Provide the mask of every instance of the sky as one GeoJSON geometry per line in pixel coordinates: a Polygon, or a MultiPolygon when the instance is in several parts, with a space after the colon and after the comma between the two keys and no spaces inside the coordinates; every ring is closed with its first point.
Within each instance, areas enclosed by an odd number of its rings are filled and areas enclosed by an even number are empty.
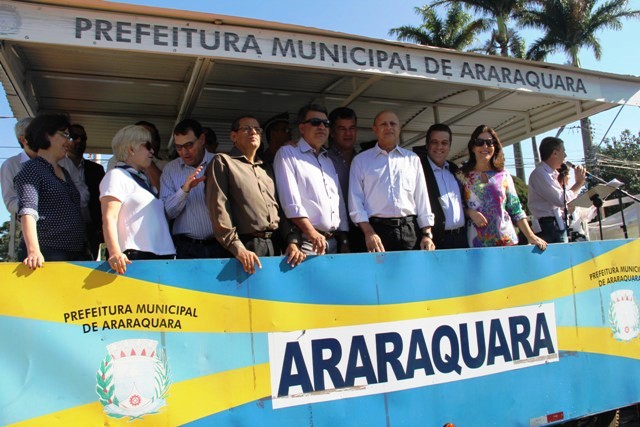
{"type": "MultiPolygon", "coordinates": [[[[175,8],[177,3],[181,9],[225,15],[238,16],[312,27],[381,39],[394,39],[388,35],[389,29],[403,25],[420,25],[420,19],[413,9],[424,4],[417,0],[348,0],[330,0],[314,3],[286,0],[257,1],[253,0],[183,0],[179,2],[172,0],[134,0],[127,3],[158,7],[175,8]]],[[[622,31],[603,31],[597,35],[603,48],[601,60],[597,62],[592,51],[580,51],[582,68],[618,74],[640,76],[640,65],[635,50],[629,51],[630,41],[640,40],[640,20],[624,20],[622,31]]],[[[594,145],[599,144],[610,126],[608,137],[617,136],[626,128],[637,134],[640,130],[640,107],[624,106],[591,117],[594,133],[594,145]]],[[[0,162],[18,153],[19,149],[13,130],[15,120],[6,100],[4,92],[0,87],[0,162]]],[[[583,163],[582,142],[578,123],[570,123],[560,136],[564,140],[569,160],[577,165],[583,163]]],[[[530,140],[522,141],[523,154],[527,177],[534,166],[534,156],[530,140]]],[[[515,175],[512,147],[505,149],[507,157],[507,168],[515,175]]],[[[541,35],[538,31],[528,30],[522,33],[529,44],[541,35]]],[[[547,62],[565,64],[567,60],[561,53],[548,57],[547,62]]],[[[0,208],[0,224],[9,219],[9,215],[3,204],[0,208]]],[[[553,131],[538,136],[538,143],[542,137],[557,133],[553,131]]],[[[483,38],[475,44],[479,45],[487,38],[483,38]]]]}

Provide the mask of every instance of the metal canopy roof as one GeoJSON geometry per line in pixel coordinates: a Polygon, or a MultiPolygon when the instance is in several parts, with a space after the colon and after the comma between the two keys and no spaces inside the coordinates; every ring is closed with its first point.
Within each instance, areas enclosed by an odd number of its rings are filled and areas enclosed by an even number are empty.
{"type": "Polygon", "coordinates": [[[436,121],[450,124],[454,132],[452,159],[465,157],[468,136],[479,123],[496,128],[505,146],[625,102],[640,106],[640,79],[552,65],[478,55],[379,40],[309,28],[241,18],[92,1],[0,2],[0,63],[3,67],[0,77],[15,117],[21,117],[43,111],[68,111],[74,123],[84,124],[89,136],[89,152],[111,153],[111,138],[119,128],[143,119],[157,124],[166,147],[176,122],[190,116],[215,129],[223,150],[229,149],[228,130],[231,121],[240,114],[251,114],[262,120],[288,110],[293,120],[299,107],[310,102],[320,102],[329,109],[347,105],[357,111],[360,142],[375,138],[370,129],[374,115],[386,108],[397,113],[403,126],[402,146],[424,145],[424,131],[436,121]]]}

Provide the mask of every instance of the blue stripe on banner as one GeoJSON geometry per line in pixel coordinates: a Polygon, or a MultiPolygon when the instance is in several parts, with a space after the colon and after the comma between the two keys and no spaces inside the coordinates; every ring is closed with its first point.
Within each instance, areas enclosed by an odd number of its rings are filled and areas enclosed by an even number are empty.
{"type": "Polygon", "coordinates": [[[609,313],[607,309],[610,305],[611,301],[610,296],[613,292],[624,289],[632,290],[636,296],[636,302],[640,291],[640,282],[636,281],[635,282],[613,283],[606,286],[593,289],[573,295],[551,301],[555,303],[556,309],[556,316],[557,326],[602,327],[611,327],[609,319],[609,313]],[[604,310],[593,310],[592,307],[604,307],[604,310]],[[578,307],[587,307],[590,309],[579,310],[578,307]]]}
{"type": "MultiPolygon", "coordinates": [[[[96,383],[95,375],[86,376],[86,372],[95,373],[107,354],[107,345],[117,341],[129,339],[152,339],[162,343],[162,333],[131,330],[114,330],[84,334],[81,326],[28,319],[0,316],[0,342],[11,345],[12,351],[0,351],[0,368],[2,386],[0,392],[0,426],[97,401],[95,389],[96,383]],[[55,389],[61,387],[53,400],[48,393],[37,393],[39,389],[55,389]],[[82,342],[82,347],[61,349],[65,344],[82,342]],[[77,358],[56,359],[70,354],[77,354],[77,358]],[[16,339],[15,331],[23,331],[22,339],[16,339]]],[[[268,362],[268,349],[267,334],[254,334],[252,343],[250,334],[165,333],[166,352],[171,368],[171,381],[176,382],[268,362]],[[194,364],[194,354],[198,356],[194,364]]]]}

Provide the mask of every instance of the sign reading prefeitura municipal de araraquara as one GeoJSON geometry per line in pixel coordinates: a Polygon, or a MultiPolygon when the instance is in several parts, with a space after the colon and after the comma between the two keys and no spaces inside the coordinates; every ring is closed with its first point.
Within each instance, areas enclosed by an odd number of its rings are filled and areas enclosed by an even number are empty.
{"type": "Polygon", "coordinates": [[[363,40],[274,31],[270,30],[174,20],[157,17],[135,16],[84,10],[77,13],[52,7],[43,14],[40,6],[25,4],[18,8],[12,2],[0,2],[0,34],[3,38],[103,48],[135,50],[171,54],[190,55],[294,65],[317,68],[341,69],[369,73],[379,73],[445,81],[568,97],[610,100],[617,95],[606,95],[613,89],[605,85],[596,77],[575,74],[568,70],[539,67],[515,61],[510,63],[478,55],[460,55],[439,50],[413,49],[397,43],[373,43],[363,40]]]}

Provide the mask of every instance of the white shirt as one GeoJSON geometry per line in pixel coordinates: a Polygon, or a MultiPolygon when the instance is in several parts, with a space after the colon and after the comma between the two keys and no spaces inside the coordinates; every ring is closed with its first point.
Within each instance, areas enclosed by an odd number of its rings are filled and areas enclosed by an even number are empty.
{"type": "Polygon", "coordinates": [[[431,210],[426,184],[419,157],[412,152],[397,146],[388,153],[377,145],[357,155],[352,162],[349,183],[349,213],[353,223],[369,222],[369,217],[395,218],[416,215],[418,224],[420,228],[428,227],[434,225],[434,216],[431,210]]]}
{"type": "Polygon", "coordinates": [[[57,163],[66,169],[80,194],[80,204],[82,216],[85,222],[91,222],[90,211],[89,213],[88,205],[90,196],[88,187],[85,182],[84,165],[83,158],[78,166],[69,158],[66,156],[57,163]]]}
{"type": "Polygon", "coordinates": [[[333,164],[324,148],[317,157],[314,150],[302,137],[295,146],[287,145],[280,148],[276,154],[274,161],[274,170],[279,197],[285,215],[289,218],[299,218],[306,217],[316,229],[321,231],[348,230],[348,220],[345,204],[341,201],[342,197],[338,176],[333,164]]]}
{"type": "Polygon", "coordinates": [[[176,254],[165,215],[163,203],[134,180],[126,170],[115,168],[107,172],[100,184],[100,197],[111,196],[122,202],[117,222],[118,243],[122,251],[129,249],[154,253],[158,255],[167,255],[176,254]]]}
{"type": "Polygon", "coordinates": [[[454,230],[464,226],[465,222],[462,199],[458,182],[454,176],[449,170],[449,165],[446,161],[443,168],[439,167],[428,157],[429,163],[434,174],[440,194],[439,200],[445,217],[445,230],[454,230]]]}
{"type": "Polygon", "coordinates": [[[531,213],[534,218],[533,223],[533,231],[537,232],[541,231],[537,219],[545,217],[555,217],[558,225],[560,229],[564,229],[563,213],[565,205],[576,197],[573,191],[566,189],[566,201],[562,187],[558,181],[558,172],[543,161],[539,163],[529,177],[528,192],[528,206],[531,213]]]}
{"type": "Polygon", "coordinates": [[[13,180],[14,178],[22,168],[23,163],[29,160],[28,156],[23,150],[20,153],[5,160],[0,168],[0,181],[2,188],[2,195],[4,203],[8,211],[12,214],[16,214],[19,209],[19,197],[15,189],[13,180]]]}
{"type": "MultiPolygon", "coordinates": [[[[165,210],[169,219],[174,219],[173,230],[174,235],[183,234],[194,239],[214,239],[212,224],[209,215],[209,211],[205,201],[205,182],[199,183],[186,194],[181,188],[196,168],[185,164],[183,159],[179,157],[169,162],[164,168],[161,177],[160,198],[164,204],[165,210]]],[[[215,155],[206,151],[201,165],[205,166],[198,177],[203,177],[206,169],[215,155]]]]}

